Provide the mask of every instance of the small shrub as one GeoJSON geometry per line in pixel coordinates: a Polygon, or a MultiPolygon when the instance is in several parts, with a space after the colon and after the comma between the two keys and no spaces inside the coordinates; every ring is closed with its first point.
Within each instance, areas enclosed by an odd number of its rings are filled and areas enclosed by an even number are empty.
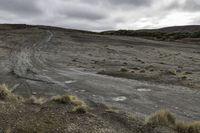
{"type": "Polygon", "coordinates": [[[189,124],[189,132],[187,133],[200,133],[200,121],[198,122],[194,122],[189,124]]]}
{"type": "Polygon", "coordinates": [[[182,73],[185,75],[189,75],[193,73],[191,72],[187,72],[189,71],[182,73]]]}
{"type": "Polygon", "coordinates": [[[11,96],[11,92],[5,84],[1,85],[0,86],[0,99],[3,100],[4,100],[10,96],[11,96]]]}
{"type": "Polygon", "coordinates": [[[182,80],[186,80],[187,78],[187,76],[182,76],[181,78],[182,80]]]}
{"type": "Polygon", "coordinates": [[[125,65],[128,65],[128,63],[126,62],[122,63],[125,65]]]}
{"type": "Polygon", "coordinates": [[[105,112],[110,113],[118,113],[120,111],[110,108],[108,109],[106,109],[105,112]]]}
{"type": "Polygon", "coordinates": [[[134,69],[133,71],[132,69],[131,73],[135,73],[134,69]]]}
{"type": "Polygon", "coordinates": [[[140,73],[145,73],[145,70],[140,70],[140,73]]]}
{"type": "Polygon", "coordinates": [[[58,102],[64,104],[72,104],[76,106],[86,106],[86,103],[75,96],[65,95],[63,96],[57,96],[52,98],[53,101],[58,102]]]}
{"type": "Polygon", "coordinates": [[[87,106],[78,106],[76,107],[72,110],[72,112],[80,114],[84,114],[87,113],[87,109],[88,111],[87,106]]]}
{"type": "Polygon", "coordinates": [[[171,75],[177,75],[177,71],[175,70],[168,70],[167,73],[171,75]]]}
{"type": "Polygon", "coordinates": [[[63,95],[65,96],[56,96],[52,98],[53,101],[64,104],[68,104],[71,103],[71,100],[69,96],[67,95],[63,95]]]}
{"type": "Polygon", "coordinates": [[[122,67],[121,69],[120,67],[120,72],[127,72],[129,70],[126,68],[122,67]]]}
{"type": "Polygon", "coordinates": [[[43,98],[38,98],[34,96],[33,96],[29,98],[28,102],[32,103],[30,104],[41,105],[43,104],[47,101],[43,98]]]}
{"type": "Polygon", "coordinates": [[[178,133],[188,133],[189,125],[185,123],[181,122],[177,123],[176,122],[176,127],[175,128],[178,133]]]}
{"type": "Polygon", "coordinates": [[[141,69],[137,67],[135,67],[131,69],[135,70],[139,70],[141,69]]]}
{"type": "Polygon", "coordinates": [[[196,122],[190,123],[178,122],[180,123],[176,123],[176,127],[175,128],[178,133],[200,133],[200,122],[196,122]]]}
{"type": "Polygon", "coordinates": [[[147,120],[147,124],[149,124],[153,126],[164,126],[169,127],[175,125],[175,121],[176,119],[174,115],[168,111],[164,110],[160,110],[162,111],[159,111],[150,116],[147,120]]]}

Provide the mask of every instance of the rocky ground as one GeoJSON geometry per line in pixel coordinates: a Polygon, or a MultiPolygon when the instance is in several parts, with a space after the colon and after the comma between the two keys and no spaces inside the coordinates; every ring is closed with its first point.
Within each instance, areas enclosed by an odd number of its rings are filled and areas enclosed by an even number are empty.
{"type": "MultiPolygon", "coordinates": [[[[199,90],[200,88],[200,48],[199,43],[186,41],[172,42],[156,41],[135,37],[105,35],[101,35],[96,33],[40,26],[35,26],[11,25],[0,25],[0,82],[8,85],[12,92],[26,98],[33,96],[40,97],[51,97],[55,95],[70,94],[76,95],[88,102],[107,105],[129,113],[133,113],[138,116],[144,117],[160,109],[168,109],[177,114],[177,117],[187,120],[200,120],[200,108],[199,104],[200,94],[199,90]]],[[[35,107],[31,105],[30,110],[35,107]]],[[[65,111],[62,108],[60,112],[65,111]]],[[[20,105],[20,108],[25,105],[20,105]]]]}

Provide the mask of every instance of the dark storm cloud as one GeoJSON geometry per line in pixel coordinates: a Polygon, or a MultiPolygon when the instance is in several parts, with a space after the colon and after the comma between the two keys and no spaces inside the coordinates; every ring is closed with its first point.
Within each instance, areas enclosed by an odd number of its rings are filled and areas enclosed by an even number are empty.
{"type": "Polygon", "coordinates": [[[0,11],[8,12],[12,14],[23,15],[27,15],[25,16],[32,15],[33,15],[41,13],[41,11],[37,4],[37,0],[0,0],[0,11]]]}

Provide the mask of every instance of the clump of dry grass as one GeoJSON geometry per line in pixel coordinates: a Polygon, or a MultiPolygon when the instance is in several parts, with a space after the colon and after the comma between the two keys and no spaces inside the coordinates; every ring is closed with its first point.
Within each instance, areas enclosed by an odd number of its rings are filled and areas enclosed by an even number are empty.
{"type": "Polygon", "coordinates": [[[0,98],[1,100],[5,100],[5,99],[10,97],[11,95],[12,97],[12,93],[11,92],[5,84],[1,84],[3,85],[0,85],[0,98]]]}
{"type": "Polygon", "coordinates": [[[57,96],[52,98],[53,101],[64,104],[71,104],[75,106],[72,111],[72,112],[77,113],[83,114],[87,112],[88,110],[88,108],[85,102],[79,99],[78,97],[69,95],[66,95],[62,96],[57,96]]]}
{"type": "Polygon", "coordinates": [[[170,111],[163,110],[159,110],[161,111],[158,111],[152,115],[147,119],[146,124],[148,124],[154,127],[161,126],[168,127],[175,130],[178,133],[200,133],[200,121],[192,122],[176,122],[176,120],[175,115],[169,112],[170,111]]]}
{"type": "Polygon", "coordinates": [[[140,70],[140,73],[145,73],[145,70],[140,70]]]}
{"type": "Polygon", "coordinates": [[[88,109],[87,106],[76,106],[78,107],[74,107],[74,110],[73,108],[72,112],[80,114],[84,114],[87,113],[88,109]]]}
{"type": "Polygon", "coordinates": [[[120,67],[120,72],[128,72],[128,69],[123,67],[121,69],[120,67]]]}
{"type": "Polygon", "coordinates": [[[189,75],[193,73],[192,72],[187,71],[182,73],[185,75],[189,75]]]}
{"type": "Polygon", "coordinates": [[[28,100],[29,103],[37,105],[41,105],[45,103],[46,101],[46,99],[41,97],[42,98],[38,98],[34,96],[31,96],[28,100]]]}
{"type": "Polygon", "coordinates": [[[86,103],[78,98],[79,97],[68,95],[64,95],[62,96],[56,96],[52,98],[53,101],[64,104],[72,104],[76,106],[81,106],[86,105],[86,103]]]}
{"type": "Polygon", "coordinates": [[[13,101],[18,102],[22,102],[25,100],[23,98],[12,93],[12,92],[8,87],[6,84],[0,84],[0,100],[7,100],[11,101],[15,102],[13,101]]]}
{"type": "Polygon", "coordinates": [[[193,122],[189,123],[191,122],[186,123],[184,122],[180,122],[176,123],[176,127],[175,128],[178,133],[200,133],[200,121],[198,122],[193,122]]]}
{"type": "Polygon", "coordinates": [[[171,75],[177,75],[177,71],[175,70],[168,70],[167,73],[171,75]]]}
{"type": "Polygon", "coordinates": [[[56,102],[64,104],[68,104],[71,103],[71,100],[69,96],[68,95],[64,95],[62,96],[56,96],[52,97],[52,100],[56,102]]]}
{"type": "Polygon", "coordinates": [[[149,124],[155,126],[163,126],[170,127],[174,125],[175,125],[176,120],[175,115],[170,112],[166,110],[161,110],[156,112],[147,119],[147,124],[149,124]]]}

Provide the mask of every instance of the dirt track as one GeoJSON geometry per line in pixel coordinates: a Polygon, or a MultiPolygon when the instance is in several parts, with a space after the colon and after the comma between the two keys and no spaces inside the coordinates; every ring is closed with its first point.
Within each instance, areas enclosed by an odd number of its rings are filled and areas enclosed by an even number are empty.
{"type": "Polygon", "coordinates": [[[138,38],[100,35],[72,30],[61,30],[34,28],[28,28],[30,29],[0,30],[0,83],[7,83],[14,92],[28,97],[32,95],[52,96],[56,94],[71,93],[79,96],[89,101],[101,103],[118,108],[125,111],[137,113],[141,115],[146,115],[162,108],[166,108],[178,114],[179,117],[194,120],[200,120],[200,106],[199,102],[200,96],[199,85],[200,79],[200,45],[193,43],[162,42],[154,41],[138,38]],[[123,72],[119,71],[122,67],[128,70],[123,72]],[[101,74],[96,73],[101,72],[101,74]]]}

